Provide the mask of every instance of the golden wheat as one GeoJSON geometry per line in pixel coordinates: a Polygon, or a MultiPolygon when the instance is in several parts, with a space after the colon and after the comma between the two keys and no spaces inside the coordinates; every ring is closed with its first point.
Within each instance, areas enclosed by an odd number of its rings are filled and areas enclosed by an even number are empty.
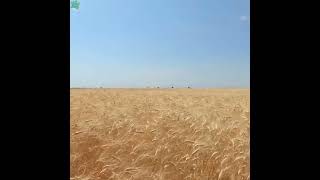
{"type": "Polygon", "coordinates": [[[71,179],[88,180],[126,179],[145,180],[162,179],[166,180],[199,179],[228,179],[233,180],[250,179],[249,173],[250,165],[249,140],[250,114],[249,90],[241,89],[71,89],[71,160],[71,179]]]}

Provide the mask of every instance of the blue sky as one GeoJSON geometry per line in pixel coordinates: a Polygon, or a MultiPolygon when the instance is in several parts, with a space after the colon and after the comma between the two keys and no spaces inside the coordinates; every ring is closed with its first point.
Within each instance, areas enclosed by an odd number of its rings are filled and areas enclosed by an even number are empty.
{"type": "Polygon", "coordinates": [[[140,87],[155,86],[166,87],[170,86],[183,87],[189,86],[194,87],[232,87],[249,88],[250,84],[250,4],[250,0],[80,0],[80,11],[71,10],[70,15],[71,20],[70,31],[71,72],[70,87],[140,87]]]}

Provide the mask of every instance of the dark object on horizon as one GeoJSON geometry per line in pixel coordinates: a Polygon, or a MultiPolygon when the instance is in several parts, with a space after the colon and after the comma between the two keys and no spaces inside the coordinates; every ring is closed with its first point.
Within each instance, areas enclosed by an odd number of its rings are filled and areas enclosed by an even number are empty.
{"type": "Polygon", "coordinates": [[[188,89],[191,89],[190,85],[189,87],[188,85],[188,89]]]}
{"type": "Polygon", "coordinates": [[[175,88],[173,86],[170,88],[175,88]]]}
{"type": "Polygon", "coordinates": [[[159,88],[159,87],[160,86],[156,87],[159,88]]]}

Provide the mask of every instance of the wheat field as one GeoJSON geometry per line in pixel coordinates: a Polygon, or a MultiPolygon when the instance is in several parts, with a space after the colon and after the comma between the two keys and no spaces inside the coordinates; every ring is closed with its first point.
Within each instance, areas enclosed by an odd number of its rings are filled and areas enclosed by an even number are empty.
{"type": "Polygon", "coordinates": [[[70,141],[71,147],[70,158],[71,180],[124,180],[128,179],[137,180],[181,180],[185,179],[200,180],[250,180],[250,102],[250,89],[71,89],[71,110],[71,137],[70,141]]]}

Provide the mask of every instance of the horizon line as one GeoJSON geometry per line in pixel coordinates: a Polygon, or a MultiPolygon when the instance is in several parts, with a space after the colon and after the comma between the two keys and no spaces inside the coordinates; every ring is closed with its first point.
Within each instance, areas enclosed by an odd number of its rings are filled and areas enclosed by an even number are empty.
{"type": "Polygon", "coordinates": [[[250,89],[250,87],[190,87],[176,87],[172,86],[174,87],[70,87],[70,89],[250,89]]]}

